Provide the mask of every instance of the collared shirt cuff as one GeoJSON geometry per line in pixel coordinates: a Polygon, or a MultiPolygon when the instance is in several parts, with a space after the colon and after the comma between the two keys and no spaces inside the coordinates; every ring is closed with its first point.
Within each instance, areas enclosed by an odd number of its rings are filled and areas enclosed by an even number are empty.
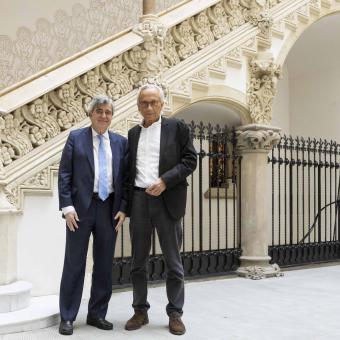
{"type": "Polygon", "coordinates": [[[63,207],[62,209],[62,213],[65,215],[70,212],[74,212],[75,210],[76,209],[72,206],[66,206],[68,207],[63,207]]]}

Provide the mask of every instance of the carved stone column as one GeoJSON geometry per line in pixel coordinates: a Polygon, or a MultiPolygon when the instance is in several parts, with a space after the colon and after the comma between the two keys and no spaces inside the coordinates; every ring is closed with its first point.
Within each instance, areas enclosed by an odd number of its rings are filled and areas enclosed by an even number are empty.
{"type": "Polygon", "coordinates": [[[240,257],[241,265],[237,271],[239,275],[253,279],[259,279],[272,276],[277,276],[281,275],[279,265],[269,265],[270,257],[268,254],[268,248],[271,238],[271,219],[270,170],[267,160],[268,154],[279,141],[280,137],[279,133],[280,129],[269,126],[256,124],[251,125],[243,126],[237,130],[238,146],[238,150],[242,156],[241,169],[242,178],[241,193],[241,240],[242,256],[240,257]]]}
{"type": "Polygon", "coordinates": [[[143,0],[143,15],[155,14],[155,0],[143,0]]]}
{"type": "Polygon", "coordinates": [[[267,162],[268,154],[280,139],[279,128],[275,128],[269,125],[272,119],[272,105],[276,90],[277,81],[281,74],[281,68],[273,62],[273,57],[269,52],[258,53],[257,57],[251,60],[249,64],[249,80],[247,94],[250,114],[253,124],[241,127],[237,130],[238,142],[238,151],[242,155],[241,170],[241,219],[242,247],[241,265],[238,271],[239,275],[255,279],[280,275],[280,268],[276,265],[269,265],[268,247],[271,237],[271,220],[270,169],[267,162]]]}

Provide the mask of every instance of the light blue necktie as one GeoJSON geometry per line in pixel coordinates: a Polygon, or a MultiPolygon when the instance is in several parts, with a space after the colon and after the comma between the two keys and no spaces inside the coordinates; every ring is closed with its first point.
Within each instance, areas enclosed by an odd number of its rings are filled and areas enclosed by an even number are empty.
{"type": "Polygon", "coordinates": [[[99,139],[98,161],[99,163],[99,172],[98,191],[98,195],[101,200],[104,201],[109,197],[108,188],[107,167],[107,163],[104,144],[103,135],[97,135],[99,139]]]}

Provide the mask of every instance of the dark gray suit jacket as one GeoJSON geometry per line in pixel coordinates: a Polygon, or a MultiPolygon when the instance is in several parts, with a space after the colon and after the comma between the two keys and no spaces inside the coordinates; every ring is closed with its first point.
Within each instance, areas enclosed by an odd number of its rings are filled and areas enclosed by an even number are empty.
{"type": "MultiPolygon", "coordinates": [[[[159,167],[159,175],[165,183],[167,188],[161,195],[167,209],[171,217],[175,219],[179,219],[184,216],[186,203],[187,189],[188,184],[186,178],[195,170],[197,162],[197,154],[191,140],[189,129],[185,123],[175,118],[166,118],[162,117],[161,124],[160,152],[159,167]]],[[[133,189],[136,175],[136,160],[138,143],[141,130],[141,126],[137,125],[128,131],[129,156],[128,158],[129,170],[129,178],[127,188],[129,195],[128,215],[130,215],[133,189]]]]}

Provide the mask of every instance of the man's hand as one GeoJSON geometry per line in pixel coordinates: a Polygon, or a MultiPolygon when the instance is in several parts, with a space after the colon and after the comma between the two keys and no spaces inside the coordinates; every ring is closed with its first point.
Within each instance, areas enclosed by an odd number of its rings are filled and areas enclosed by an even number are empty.
{"type": "Polygon", "coordinates": [[[166,189],[166,185],[164,181],[160,178],[158,178],[152,185],[147,188],[145,192],[150,195],[154,196],[158,196],[166,189]]]}
{"type": "Polygon", "coordinates": [[[119,220],[118,221],[115,228],[115,229],[117,233],[119,229],[123,223],[125,219],[126,215],[124,212],[119,211],[114,218],[115,220],[119,220]]]}
{"type": "Polygon", "coordinates": [[[77,230],[78,228],[77,222],[79,222],[79,219],[77,214],[76,211],[71,211],[65,215],[66,223],[70,231],[75,232],[76,228],[77,230]]]}

